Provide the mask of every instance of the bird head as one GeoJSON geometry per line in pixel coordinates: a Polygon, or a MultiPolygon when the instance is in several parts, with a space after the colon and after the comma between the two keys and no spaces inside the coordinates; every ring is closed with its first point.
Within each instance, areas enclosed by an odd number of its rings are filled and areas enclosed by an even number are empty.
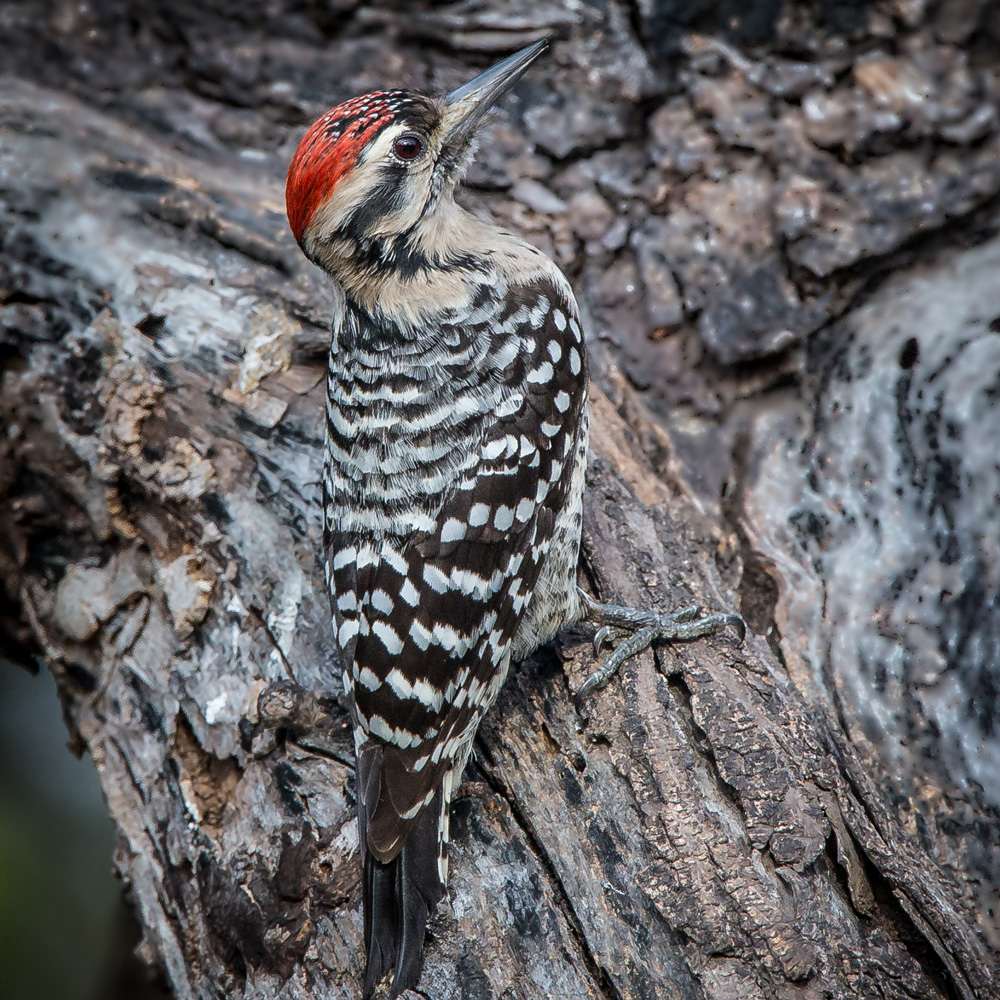
{"type": "Polygon", "coordinates": [[[407,91],[385,91],[363,95],[332,108],[309,128],[292,159],[286,183],[286,207],[291,230],[306,256],[340,279],[349,268],[410,262],[427,247],[426,232],[442,227],[435,220],[443,206],[453,205],[452,193],[472,158],[478,128],[489,113],[548,45],[542,40],[509,57],[441,99],[407,91]]]}

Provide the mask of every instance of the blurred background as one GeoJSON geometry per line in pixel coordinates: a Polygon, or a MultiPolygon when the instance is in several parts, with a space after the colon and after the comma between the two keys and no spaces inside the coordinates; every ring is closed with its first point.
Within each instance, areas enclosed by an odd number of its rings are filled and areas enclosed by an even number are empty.
{"type": "Polygon", "coordinates": [[[131,910],[122,899],[122,885],[112,871],[113,831],[94,764],[86,754],[79,758],[68,750],[68,736],[52,674],[43,669],[36,675],[0,658],[0,977],[3,1000],[154,1000],[168,995],[133,953],[139,936],[131,910]]]}

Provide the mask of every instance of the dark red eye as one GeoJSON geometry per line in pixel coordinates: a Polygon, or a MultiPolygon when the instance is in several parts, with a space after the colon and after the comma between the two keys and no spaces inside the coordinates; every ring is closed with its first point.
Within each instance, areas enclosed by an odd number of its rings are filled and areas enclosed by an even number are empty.
{"type": "Polygon", "coordinates": [[[413,134],[405,134],[396,139],[394,146],[394,152],[400,159],[409,161],[417,158],[423,152],[424,146],[420,137],[413,134]]]}

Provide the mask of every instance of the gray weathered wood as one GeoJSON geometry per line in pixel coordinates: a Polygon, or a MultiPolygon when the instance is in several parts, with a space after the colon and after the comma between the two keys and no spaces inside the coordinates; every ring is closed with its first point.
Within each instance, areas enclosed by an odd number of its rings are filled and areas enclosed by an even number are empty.
{"type": "MultiPolygon", "coordinates": [[[[587,629],[572,630],[517,669],[487,722],[454,812],[450,897],[433,922],[421,991],[430,997],[990,997],[995,989],[997,792],[978,754],[992,751],[989,709],[944,711],[986,691],[997,638],[993,458],[997,243],[960,252],[965,232],[995,232],[990,210],[966,214],[999,187],[996,122],[971,122],[989,97],[987,78],[961,83],[962,41],[942,42],[934,76],[919,59],[857,63],[851,88],[839,83],[847,57],[821,31],[800,63],[672,29],[681,90],[669,96],[655,4],[597,11],[553,3],[528,12],[457,4],[404,19],[389,7],[361,5],[327,51],[307,33],[254,40],[275,67],[295,63],[297,94],[281,89],[194,11],[182,15],[207,35],[192,94],[164,62],[166,90],[132,57],[137,89],[109,104],[99,85],[111,62],[40,86],[30,65],[0,83],[1,343],[0,560],[8,596],[0,611],[13,653],[40,652],[58,680],[68,723],[97,764],[119,840],[115,860],[141,917],[146,958],[163,966],[177,997],[354,997],[359,980],[361,932],[350,748],[318,552],[322,387],[330,290],[294,249],[282,219],[281,170],[292,133],[284,117],[257,157],[235,154],[245,135],[266,136],[268,100],[304,117],[355,88],[422,79],[413,42],[387,48],[391,30],[473,51],[506,50],[542,28],[567,33],[534,96],[486,142],[472,201],[523,229],[570,270],[590,316],[597,367],[584,577],[599,595],[650,608],[693,603],[744,612],[754,632],[742,648],[725,639],[645,653],[578,713],[572,696],[595,665],[587,629]],[[839,151],[887,129],[874,91],[920,70],[947,112],[915,111],[893,90],[895,113],[936,151],[842,162],[839,151]],[[865,256],[883,255],[953,216],[965,227],[853,309],[865,256]],[[974,622],[942,652],[934,647],[948,586],[974,622]],[[923,485],[941,455],[964,486],[946,510],[923,485]],[[933,539],[942,517],[959,539],[957,565],[933,539]],[[902,433],[946,409],[954,432],[902,433]],[[808,97],[844,132],[816,135],[808,97]],[[654,105],[645,135],[632,118],[640,100],[654,105]],[[346,65],[344,94],[321,80],[346,65]],[[708,256],[683,251],[708,231],[708,256]]],[[[907,54],[941,28],[925,18],[899,30],[907,54]]],[[[435,83],[454,83],[465,70],[444,55],[435,83]]],[[[87,47],[85,31],[59,44],[87,47]]]]}

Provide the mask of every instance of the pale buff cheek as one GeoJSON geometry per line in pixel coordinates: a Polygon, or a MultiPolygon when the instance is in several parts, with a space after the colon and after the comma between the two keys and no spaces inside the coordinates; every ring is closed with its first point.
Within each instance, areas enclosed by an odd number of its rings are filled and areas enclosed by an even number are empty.
{"type": "MultiPolygon", "coordinates": [[[[375,168],[369,165],[367,169],[353,174],[341,181],[334,193],[315,214],[305,233],[306,248],[311,258],[347,287],[353,288],[360,282],[370,285],[374,280],[370,275],[351,275],[352,244],[345,240],[330,240],[329,235],[336,232],[373,186],[372,173],[375,168]]],[[[426,184],[426,178],[415,177],[410,181],[404,209],[386,217],[373,232],[373,236],[390,236],[407,231],[419,218],[423,202],[419,202],[421,186],[426,184]],[[419,199],[417,204],[411,203],[413,198],[419,199]]]]}
{"type": "Polygon", "coordinates": [[[305,232],[306,242],[313,248],[318,249],[320,245],[328,242],[329,234],[336,232],[348,214],[355,209],[359,201],[363,200],[365,192],[370,188],[371,182],[370,178],[362,174],[350,173],[339,181],[332,195],[314,214],[305,232]]]}
{"type": "Polygon", "coordinates": [[[429,214],[414,234],[414,243],[432,261],[444,261],[455,256],[461,251],[476,247],[475,227],[466,220],[477,221],[462,210],[452,201],[449,191],[434,212],[429,214]]]}
{"type": "Polygon", "coordinates": [[[311,229],[306,236],[306,247],[307,255],[341,285],[345,287],[344,274],[349,269],[352,249],[349,244],[343,241],[330,242],[321,240],[318,234],[312,234],[311,229]]]}

